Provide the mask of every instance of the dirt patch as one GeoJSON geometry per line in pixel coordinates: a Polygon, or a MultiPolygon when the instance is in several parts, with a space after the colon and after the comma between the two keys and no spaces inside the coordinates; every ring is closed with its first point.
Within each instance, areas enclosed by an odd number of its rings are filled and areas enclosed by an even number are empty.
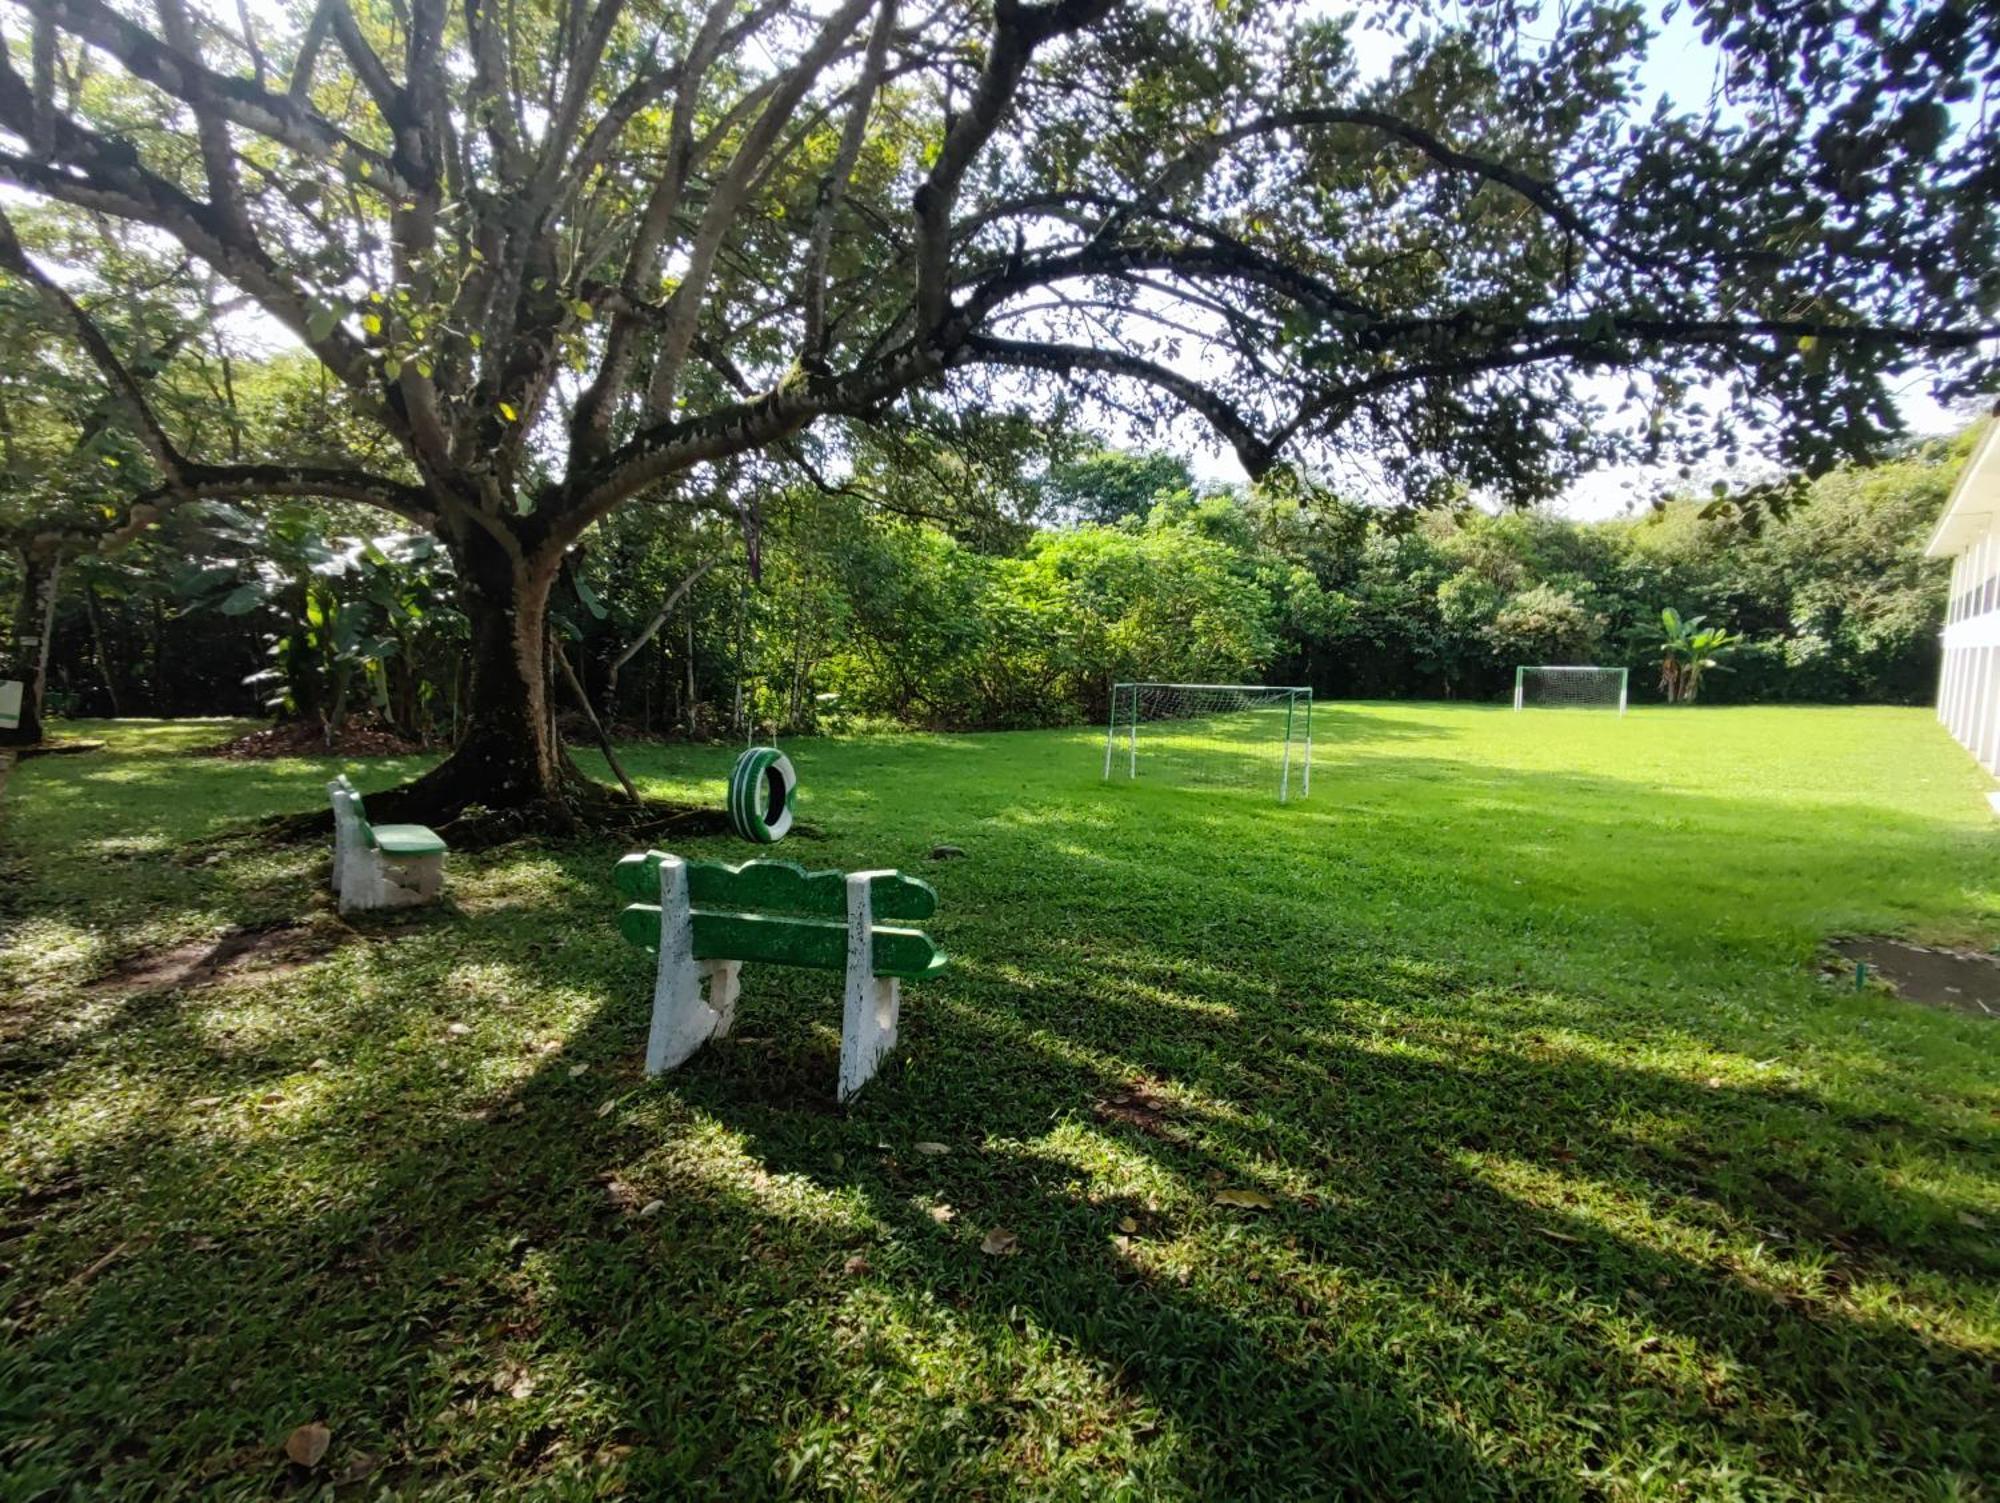
{"type": "Polygon", "coordinates": [[[1888,937],[1864,936],[1833,940],[1829,947],[1848,964],[1840,969],[1841,979],[1852,981],[1855,965],[1866,965],[1868,978],[1885,982],[1903,999],[2000,1020],[2000,957],[1984,952],[1924,946],[1888,937]]]}
{"type": "Polygon", "coordinates": [[[231,931],[218,938],[194,942],[129,958],[90,986],[92,990],[129,994],[184,989],[205,985],[226,974],[280,974],[300,969],[333,949],[339,937],[326,929],[288,921],[277,924],[231,931]]]}
{"type": "Polygon", "coordinates": [[[1184,1133],[1169,1119],[1174,1108],[1170,1098],[1162,1091],[1160,1082],[1141,1076],[1128,1083],[1126,1089],[1094,1102],[1093,1111],[1100,1120],[1121,1122],[1151,1136],[1172,1142],[1183,1141],[1184,1133]]]}
{"type": "Polygon", "coordinates": [[[321,727],[304,722],[283,724],[259,730],[204,750],[203,755],[232,760],[264,760],[291,757],[353,756],[405,756],[421,752],[424,748],[377,721],[354,720],[347,723],[330,741],[321,727]]]}

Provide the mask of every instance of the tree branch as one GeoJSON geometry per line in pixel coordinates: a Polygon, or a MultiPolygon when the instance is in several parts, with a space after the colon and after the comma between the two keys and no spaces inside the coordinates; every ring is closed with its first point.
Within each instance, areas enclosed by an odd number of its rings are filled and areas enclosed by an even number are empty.
{"type": "Polygon", "coordinates": [[[882,0],[864,58],[862,73],[834,161],[821,183],[801,284],[804,328],[801,353],[809,363],[823,360],[827,340],[825,276],[838,209],[863,146],[868,119],[884,71],[897,0],[882,0]]]}
{"type": "Polygon", "coordinates": [[[6,213],[0,209],[0,266],[27,282],[51,311],[71,328],[77,340],[132,421],[142,443],[172,490],[181,490],[186,461],[150,406],[136,378],[121,360],[100,328],[79,303],[27,256],[6,213]]]}
{"type": "Polygon", "coordinates": [[[1132,354],[1095,347],[1003,339],[975,334],[966,342],[966,357],[973,362],[1066,374],[1086,370],[1140,381],[1164,391],[1208,421],[1220,436],[1230,443],[1247,473],[1254,479],[1264,475],[1276,458],[1276,446],[1260,437],[1245,418],[1218,395],[1191,378],[1132,354]]]}
{"type": "Polygon", "coordinates": [[[686,270],[668,302],[647,399],[648,410],[655,413],[669,412],[720,246],[742,208],[754,174],[810,86],[839,52],[874,0],[849,0],[824,23],[815,39],[785,75],[714,188],[688,253],[686,270]]]}
{"type": "Polygon", "coordinates": [[[35,14],[113,56],[127,71],[200,111],[206,110],[324,164],[343,153],[357,164],[364,179],[388,195],[405,194],[409,187],[386,158],[351,138],[288,95],[275,95],[248,79],[219,74],[96,0],[21,0],[35,14]]]}
{"type": "Polygon", "coordinates": [[[943,322],[948,308],[948,261],[953,210],[964,174],[1001,122],[1036,47],[1055,36],[1072,32],[1104,16],[1113,0],[1053,0],[1046,4],[1024,6],[1017,0],[995,0],[993,36],[968,109],[950,126],[937,158],[912,200],[917,227],[916,310],[919,339],[928,341],[943,322]]]}

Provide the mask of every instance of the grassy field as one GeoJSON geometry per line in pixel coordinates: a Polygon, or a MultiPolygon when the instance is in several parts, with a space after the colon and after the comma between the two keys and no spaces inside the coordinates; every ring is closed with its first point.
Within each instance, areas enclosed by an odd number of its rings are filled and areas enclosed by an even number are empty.
{"type": "MultiPolygon", "coordinates": [[[[1319,707],[1312,800],[1098,782],[1102,742],[1087,731],[793,744],[808,834],[780,851],[811,866],[906,866],[935,883],[950,972],[905,991],[902,1050],[849,1111],[834,1109],[838,977],[748,967],[737,1031],[658,1083],[639,1075],[651,963],[615,935],[610,844],[524,844],[454,859],[446,911],[344,924],[327,911],[325,849],[215,839],[255,815],[314,805],[333,763],[232,764],[189,756],[223,726],[120,724],[104,753],[23,763],[0,803],[0,1497],[336,1496],[1327,1497],[1994,1498],[2000,1454],[2000,1025],[1822,980],[1815,961],[1828,935],[1871,931],[1988,945],[2000,936],[2000,866],[1982,776],[1922,710],[1638,710],[1627,718],[1385,703],[1319,707]],[[279,1449],[296,1426],[321,1421],[332,1444],[310,1471],[279,1449]],[[214,941],[290,919],[239,956],[214,941]]],[[[718,800],[728,750],[640,747],[630,760],[651,791],[718,800]]],[[[351,765],[363,789],[393,784],[411,764],[351,765]]]]}

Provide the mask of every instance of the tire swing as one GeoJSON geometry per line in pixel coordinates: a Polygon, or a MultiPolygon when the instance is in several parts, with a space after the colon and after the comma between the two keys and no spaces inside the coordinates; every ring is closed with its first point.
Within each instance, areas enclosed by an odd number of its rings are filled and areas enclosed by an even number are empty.
{"type": "Polygon", "coordinates": [[[773,844],[783,838],[793,823],[793,800],[797,776],[788,758],[775,747],[750,747],[737,759],[729,781],[727,811],[731,827],[738,836],[757,844],[773,844]]]}

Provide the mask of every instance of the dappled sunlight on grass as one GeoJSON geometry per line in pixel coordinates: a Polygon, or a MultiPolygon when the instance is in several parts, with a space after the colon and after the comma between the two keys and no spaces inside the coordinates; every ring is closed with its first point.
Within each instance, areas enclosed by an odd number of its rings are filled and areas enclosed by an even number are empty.
{"type": "MultiPolygon", "coordinates": [[[[1310,803],[1100,782],[1102,731],[787,742],[815,836],[765,853],[820,867],[905,866],[936,886],[950,971],[904,990],[901,1049],[849,1110],[834,1107],[839,976],[747,966],[736,1030],[657,1083],[639,1073],[653,968],[616,934],[611,845],[526,843],[452,856],[445,908],[341,921],[328,910],[325,849],[216,840],[262,814],[318,807],[335,763],[227,764],[188,757],[228,727],[108,726],[106,752],[23,764],[0,805],[9,881],[0,912],[0,1175],[10,1411],[0,1418],[0,1465],[25,1491],[265,1496],[288,1485],[276,1443],[318,1416],[391,1494],[1140,1496],[1967,1495],[2000,1464],[1989,1368],[2000,1348],[2000,1082],[1990,1025],[1819,981],[1813,949],[1836,928],[1992,939],[2000,877],[1980,779],[1924,712],[1796,710],[1541,717],[1467,706],[1322,706],[1310,803]],[[183,984],[127,985],[149,955],[283,920],[299,943],[183,984]]],[[[649,793],[708,797],[737,748],[643,745],[629,761],[649,793]]],[[[755,852],[713,837],[675,848],[733,861],[755,852]]],[[[373,790],[414,769],[399,761],[355,772],[373,790]]]]}

